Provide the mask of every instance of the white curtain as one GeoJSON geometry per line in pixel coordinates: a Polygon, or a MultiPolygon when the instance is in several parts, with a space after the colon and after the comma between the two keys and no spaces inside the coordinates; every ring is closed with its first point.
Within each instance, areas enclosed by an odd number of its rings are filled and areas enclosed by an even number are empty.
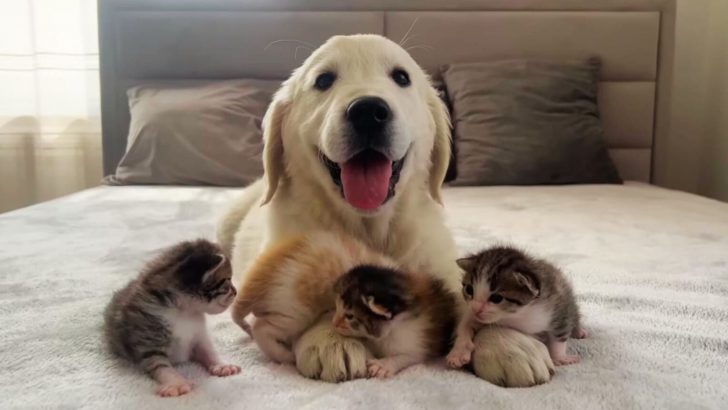
{"type": "Polygon", "coordinates": [[[0,212],[60,196],[98,184],[101,178],[100,104],[99,91],[96,0],[0,0],[0,212]]]}

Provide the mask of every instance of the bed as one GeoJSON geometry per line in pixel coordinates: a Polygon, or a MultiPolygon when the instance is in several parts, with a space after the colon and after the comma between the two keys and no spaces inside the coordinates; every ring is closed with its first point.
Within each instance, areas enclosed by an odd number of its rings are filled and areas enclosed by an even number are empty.
{"type": "Polygon", "coordinates": [[[514,242],[561,265],[574,283],[591,337],[572,344],[584,360],[579,365],[559,368],[551,383],[526,389],[507,389],[491,385],[466,372],[446,370],[440,361],[412,367],[390,381],[358,380],[334,385],[303,378],[292,367],[271,364],[225,314],[211,319],[210,327],[221,356],[243,367],[241,376],[211,379],[197,365],[183,365],[180,370],[198,384],[193,394],[170,400],[153,396],[153,381],[111,359],[101,343],[101,313],[112,292],[131,278],[147,258],[169,243],[197,236],[213,238],[216,219],[244,188],[149,186],[99,187],[0,216],[0,362],[0,408],[360,408],[726,408],[728,391],[728,204],[656,186],[668,165],[663,153],[668,118],[674,15],[674,1],[497,1],[351,1],[344,7],[333,1],[192,0],[168,1],[117,0],[100,2],[100,23],[105,172],[110,175],[124,152],[129,119],[125,90],[132,83],[152,79],[175,80],[247,78],[281,79],[300,62],[287,53],[263,53],[263,45],[282,38],[295,38],[317,44],[334,33],[376,32],[400,39],[416,19],[420,38],[442,51],[415,56],[429,70],[446,59],[484,58],[515,53],[530,55],[579,55],[598,52],[604,60],[600,102],[610,153],[627,184],[523,187],[449,187],[444,190],[445,217],[463,253],[496,243],[514,242]],[[475,34],[508,40],[511,48],[474,47],[475,34]],[[454,27],[467,32],[468,47],[449,47],[437,41],[455,41],[454,27]],[[204,45],[218,40],[237,48],[218,51],[204,45]],[[554,44],[543,43],[542,30],[552,30],[554,44]]]}
{"type": "Polygon", "coordinates": [[[112,291],[127,281],[148,257],[164,245],[182,237],[213,236],[215,218],[239,192],[231,189],[179,187],[101,187],[0,216],[0,253],[2,305],[0,347],[0,408],[154,408],[186,406],[193,408],[617,408],[724,408],[728,398],[728,302],[728,204],[638,183],[619,186],[446,188],[447,221],[463,251],[510,240],[559,263],[573,280],[592,337],[573,344],[584,360],[581,364],[560,369],[550,384],[526,389],[503,389],[463,372],[445,370],[442,363],[415,366],[390,381],[360,380],[334,385],[302,378],[294,368],[271,364],[227,317],[215,317],[210,325],[221,356],[244,367],[240,376],[222,379],[207,377],[199,366],[185,365],[181,369],[199,385],[195,393],[175,400],[158,399],[153,393],[154,382],[112,360],[100,345],[101,312],[112,291]]]}

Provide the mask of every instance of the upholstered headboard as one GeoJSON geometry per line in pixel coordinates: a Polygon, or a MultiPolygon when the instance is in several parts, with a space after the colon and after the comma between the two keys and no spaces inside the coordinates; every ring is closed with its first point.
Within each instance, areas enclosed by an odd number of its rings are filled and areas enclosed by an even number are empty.
{"type": "Polygon", "coordinates": [[[658,181],[665,165],[661,149],[667,136],[674,37],[675,0],[313,0],[99,0],[104,173],[112,174],[125,149],[129,122],[129,113],[125,91],[131,84],[151,80],[224,79],[239,78],[284,79],[306,56],[307,51],[292,43],[275,40],[296,40],[316,47],[334,34],[377,33],[399,41],[410,31],[406,45],[417,61],[435,76],[440,65],[453,62],[482,61],[514,57],[563,59],[596,55],[603,61],[600,103],[610,153],[625,180],[658,181]]]}

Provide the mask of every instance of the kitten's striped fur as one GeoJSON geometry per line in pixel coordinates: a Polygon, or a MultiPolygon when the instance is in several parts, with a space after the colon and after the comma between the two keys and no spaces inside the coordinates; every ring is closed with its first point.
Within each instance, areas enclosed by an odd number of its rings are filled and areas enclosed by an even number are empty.
{"type": "Polygon", "coordinates": [[[221,313],[233,300],[236,291],[230,282],[231,266],[216,244],[202,239],[175,245],[147,264],[138,277],[114,294],[104,313],[105,325],[105,338],[112,353],[138,366],[161,383],[160,394],[172,396],[187,393],[192,385],[174,370],[172,364],[193,359],[199,362],[215,375],[227,375],[236,373],[240,368],[220,364],[206,331],[204,313],[221,313]]]}

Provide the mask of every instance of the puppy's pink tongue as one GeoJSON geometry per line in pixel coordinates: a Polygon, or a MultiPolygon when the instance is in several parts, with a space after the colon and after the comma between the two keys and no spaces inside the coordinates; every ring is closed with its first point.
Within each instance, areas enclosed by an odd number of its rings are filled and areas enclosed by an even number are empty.
{"type": "Polygon", "coordinates": [[[383,155],[372,151],[366,151],[355,156],[341,166],[341,176],[345,200],[355,207],[364,210],[374,210],[383,204],[387,197],[392,170],[392,162],[383,155]]]}

